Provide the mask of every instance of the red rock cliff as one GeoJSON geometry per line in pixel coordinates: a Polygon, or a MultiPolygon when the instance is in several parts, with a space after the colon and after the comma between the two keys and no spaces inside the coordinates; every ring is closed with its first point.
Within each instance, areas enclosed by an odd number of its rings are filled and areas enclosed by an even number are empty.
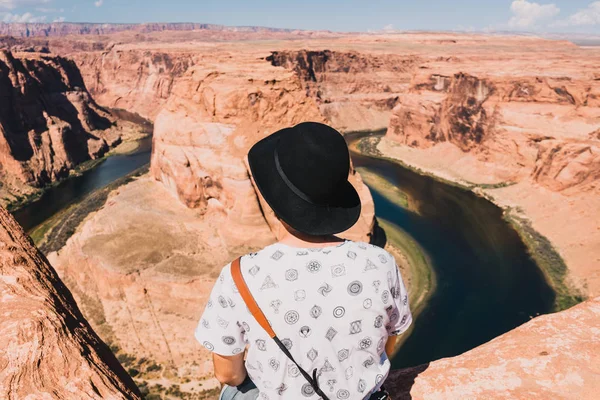
{"type": "Polygon", "coordinates": [[[120,140],[120,135],[114,126],[110,115],[96,104],[90,96],[75,63],[62,57],[39,55],[14,56],[11,52],[1,51],[0,56],[0,158],[0,181],[3,185],[0,190],[4,196],[27,193],[30,187],[39,187],[67,176],[70,170],[83,161],[102,156],[109,148],[120,140]]]}
{"type": "Polygon", "coordinates": [[[18,224],[4,209],[0,208],[0,301],[2,316],[0,320],[0,399],[38,398],[69,399],[141,399],[138,389],[108,348],[98,337],[81,314],[71,294],[42,254],[37,250],[18,224]]]}

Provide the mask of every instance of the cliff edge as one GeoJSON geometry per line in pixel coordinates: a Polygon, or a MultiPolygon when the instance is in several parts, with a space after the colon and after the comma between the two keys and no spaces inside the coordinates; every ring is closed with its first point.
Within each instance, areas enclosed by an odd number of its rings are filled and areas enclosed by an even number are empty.
{"type": "Polygon", "coordinates": [[[0,207],[0,307],[2,311],[0,322],[0,398],[7,399],[38,398],[71,399],[141,399],[138,389],[108,348],[98,337],[81,314],[70,292],[60,280],[57,274],[8,212],[0,207]]]}

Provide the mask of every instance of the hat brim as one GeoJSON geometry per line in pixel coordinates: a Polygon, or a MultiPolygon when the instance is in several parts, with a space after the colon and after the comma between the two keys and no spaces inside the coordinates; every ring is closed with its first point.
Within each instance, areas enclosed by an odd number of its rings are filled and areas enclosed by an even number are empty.
{"type": "Polygon", "coordinates": [[[361,211],[361,202],[357,192],[350,182],[346,181],[340,188],[334,199],[330,200],[328,205],[320,205],[312,203],[300,197],[290,189],[279,174],[276,167],[274,153],[280,137],[286,133],[286,128],[263,139],[254,145],[248,155],[248,161],[254,181],[263,197],[279,218],[298,231],[310,235],[328,235],[343,232],[350,228],[358,221],[361,211]]]}

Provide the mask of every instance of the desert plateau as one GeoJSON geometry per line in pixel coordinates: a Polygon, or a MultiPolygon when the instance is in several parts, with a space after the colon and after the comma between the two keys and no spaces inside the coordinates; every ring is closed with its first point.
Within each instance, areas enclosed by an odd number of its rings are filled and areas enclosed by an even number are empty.
{"type": "Polygon", "coordinates": [[[0,398],[15,399],[218,399],[219,389],[209,353],[192,335],[222,267],[233,259],[278,241],[284,229],[257,189],[245,155],[253,144],[279,129],[307,121],[326,122],[344,134],[352,155],[351,181],[364,205],[358,223],[341,237],[382,246],[393,254],[408,286],[415,326],[399,340],[387,385],[394,399],[596,399],[600,384],[600,48],[532,35],[435,32],[387,32],[355,33],[192,24],[84,24],[60,23],[0,24],[0,398]]]}

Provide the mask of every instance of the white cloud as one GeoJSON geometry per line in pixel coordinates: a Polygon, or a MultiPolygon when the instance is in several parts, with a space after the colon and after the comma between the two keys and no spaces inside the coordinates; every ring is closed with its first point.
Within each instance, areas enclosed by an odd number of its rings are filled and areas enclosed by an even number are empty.
{"type": "Polygon", "coordinates": [[[396,31],[393,24],[388,24],[384,26],[382,30],[384,31],[382,32],[394,32],[396,31]]]}
{"type": "Polygon", "coordinates": [[[46,4],[50,2],[52,0],[0,0],[0,8],[8,9],[10,10],[23,6],[33,6],[46,4]]]}
{"type": "Polygon", "coordinates": [[[55,23],[60,23],[65,22],[65,17],[63,16],[56,18],[52,21],[55,23]]]}
{"type": "Polygon", "coordinates": [[[508,24],[510,28],[524,29],[537,27],[540,23],[549,21],[555,17],[560,13],[560,9],[554,4],[541,4],[524,0],[516,0],[512,2],[510,9],[513,14],[508,24]]]}
{"type": "Polygon", "coordinates": [[[96,2],[94,3],[96,7],[101,7],[103,5],[104,1],[105,0],[96,0],[98,1],[94,1],[96,2]]]}
{"type": "Polygon", "coordinates": [[[567,18],[566,20],[560,21],[555,25],[560,26],[583,26],[596,25],[600,24],[600,1],[596,1],[589,4],[587,8],[578,11],[567,18]]]}
{"type": "Polygon", "coordinates": [[[28,12],[20,15],[18,14],[6,13],[0,14],[1,19],[2,17],[2,22],[9,23],[34,23],[45,22],[47,16],[35,16],[28,12]]]}

